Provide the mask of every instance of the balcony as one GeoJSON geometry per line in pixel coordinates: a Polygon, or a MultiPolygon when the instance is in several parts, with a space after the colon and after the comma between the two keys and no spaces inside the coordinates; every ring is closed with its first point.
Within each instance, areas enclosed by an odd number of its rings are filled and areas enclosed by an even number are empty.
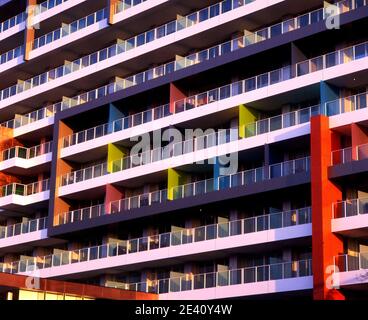
{"type": "MultiPolygon", "coordinates": [[[[213,133],[165,147],[155,149],[139,154],[132,155],[112,162],[112,167],[111,172],[108,172],[109,164],[106,162],[90,167],[62,175],[60,178],[60,183],[59,196],[69,193],[73,190],[81,191],[84,187],[91,188],[91,184],[85,185],[82,188],[77,186],[72,189],[66,187],[95,179],[97,182],[92,184],[97,188],[97,185],[116,182],[121,181],[121,172],[127,172],[124,176],[124,180],[143,175],[147,172],[152,173],[157,170],[162,171],[168,168],[191,164],[225,154],[230,153],[238,152],[243,150],[243,145],[237,144],[237,142],[247,140],[238,138],[238,131],[234,129],[228,130],[221,130],[217,133],[213,133]],[[145,167],[146,171],[138,170],[137,167],[145,167]],[[219,146],[223,146],[223,148],[216,148],[219,146]],[[98,179],[102,177],[107,177],[104,179],[98,179]],[[160,162],[160,165],[155,165],[160,162]]],[[[309,170],[309,158],[305,158],[281,164],[273,165],[268,169],[270,178],[278,175],[278,171],[289,166],[297,169],[302,166],[309,170]]],[[[285,172],[289,171],[286,168],[285,172]]]]}
{"type": "Polygon", "coordinates": [[[173,299],[216,299],[266,294],[282,292],[312,289],[312,265],[311,260],[304,260],[273,264],[216,272],[201,274],[192,274],[174,278],[162,279],[155,281],[149,281],[141,283],[127,284],[119,286],[121,288],[143,292],[152,292],[160,294],[160,299],[164,300],[173,299]]]}
{"type": "Polygon", "coordinates": [[[48,167],[47,163],[50,163],[52,160],[52,141],[45,143],[34,147],[28,148],[18,146],[2,151],[2,160],[0,163],[0,170],[3,171],[14,174],[25,175],[29,172],[26,170],[33,167],[32,174],[44,171],[48,167]]]}
{"type": "Polygon", "coordinates": [[[170,201],[173,201],[190,197],[194,197],[222,190],[226,190],[242,186],[249,186],[256,183],[282,177],[293,175],[300,173],[306,173],[310,171],[310,158],[303,158],[277,164],[267,167],[263,167],[242,172],[228,176],[222,176],[217,179],[209,179],[175,187],[173,191],[174,200],[168,200],[168,190],[166,189],[119,200],[108,204],[109,210],[105,211],[105,204],[76,210],[61,214],[59,217],[59,225],[96,218],[105,215],[119,213],[151,206],[159,204],[166,204],[170,201]]]}
{"type": "MultiPolygon", "coordinates": [[[[67,25],[53,31],[47,34],[35,39],[32,45],[32,50],[38,49],[49,44],[83,29],[98,23],[102,21],[107,19],[107,10],[108,9],[104,8],[92,14],[75,21],[67,25]]],[[[105,20],[105,24],[101,23],[100,28],[109,27],[105,20]]]]}
{"type": "Polygon", "coordinates": [[[10,69],[19,64],[23,63],[24,51],[24,46],[22,45],[18,47],[1,54],[0,57],[0,73],[10,69]]]}
{"type": "Polygon", "coordinates": [[[18,246],[20,250],[24,250],[24,247],[18,245],[25,244],[29,245],[37,243],[37,244],[41,245],[43,241],[47,239],[47,217],[43,218],[35,219],[20,223],[12,225],[6,226],[0,226],[0,251],[10,250],[9,249],[11,246],[14,250],[18,246]]]}
{"type": "Polygon", "coordinates": [[[16,116],[14,119],[1,123],[0,126],[12,129],[14,129],[14,137],[20,136],[27,133],[48,127],[51,127],[54,123],[54,117],[59,107],[59,112],[61,107],[61,103],[36,110],[26,114],[16,116]]]}
{"type": "Polygon", "coordinates": [[[23,12],[7,20],[0,23],[0,41],[23,30],[25,29],[25,23],[27,16],[25,12],[23,12]]]}
{"type": "Polygon", "coordinates": [[[334,204],[333,209],[332,231],[348,236],[361,237],[368,235],[368,198],[360,198],[358,199],[351,199],[343,201],[338,202],[334,204]]]}
{"type": "Polygon", "coordinates": [[[250,246],[271,244],[275,241],[285,241],[302,242],[311,235],[311,208],[306,208],[294,210],[222,223],[204,226],[129,240],[121,240],[99,246],[85,248],[73,251],[67,251],[43,257],[36,257],[25,261],[13,262],[9,267],[11,273],[20,273],[32,271],[32,266],[44,271],[41,276],[42,277],[48,273],[60,276],[67,265],[66,273],[77,273],[74,267],[79,265],[78,272],[99,269],[114,268],[124,266],[131,269],[139,264],[171,259],[175,259],[179,257],[189,259],[191,255],[203,253],[220,252],[225,250],[250,246]]]}
{"type": "MultiPolygon", "coordinates": [[[[362,59],[368,56],[367,42],[358,45],[344,49],[299,63],[294,66],[288,66],[260,75],[240,81],[218,88],[175,102],[176,113],[195,107],[201,106],[231,98],[236,101],[236,105],[243,103],[245,98],[239,100],[243,95],[252,93],[252,98],[249,102],[255,100],[256,90],[263,91],[269,87],[304,76],[311,75],[316,72],[338,66],[343,64],[362,59]]],[[[72,98],[65,98],[61,103],[61,111],[101,98],[132,86],[134,84],[131,79],[127,78],[82,94],[72,98]]],[[[333,112],[326,109],[323,113],[334,115],[333,112]]],[[[314,81],[310,76],[311,83],[318,82],[322,79],[319,78],[314,81]]],[[[285,86],[282,86],[280,91],[285,90],[285,86]]],[[[324,108],[331,108],[327,104],[324,108]]],[[[75,66],[79,69],[80,63],[75,66]]],[[[306,82],[303,82],[304,87],[306,82]]]]}
{"type": "Polygon", "coordinates": [[[18,183],[15,183],[3,186],[0,187],[0,207],[5,210],[17,210],[22,211],[27,210],[27,205],[32,205],[43,202],[49,200],[49,179],[40,181],[26,185],[18,183]]]}
{"type": "MultiPolygon", "coordinates": [[[[157,122],[161,119],[194,109],[196,105],[187,103],[181,108],[176,108],[174,112],[170,112],[169,105],[165,105],[126,117],[113,121],[112,123],[108,123],[78,132],[63,138],[61,156],[62,158],[93,149],[98,147],[130,138],[131,134],[128,129],[143,125],[150,126],[150,122],[156,121],[157,122]],[[125,134],[121,134],[122,130],[125,134]]],[[[295,126],[309,122],[312,116],[320,114],[320,105],[314,106],[283,114],[269,118],[260,120],[254,123],[247,125],[245,129],[247,138],[256,136],[295,126]]],[[[142,126],[142,133],[147,131],[142,126]]],[[[170,120],[172,126],[176,121],[170,120]]],[[[177,119],[183,121],[183,117],[177,119]]],[[[137,135],[137,129],[133,132],[137,135]]],[[[163,127],[166,123],[161,122],[163,127]]],[[[197,107],[202,106],[198,103],[197,107]]],[[[189,120],[186,116],[185,120],[189,120]]]]}
{"type": "MultiPolygon", "coordinates": [[[[350,163],[354,161],[359,161],[368,159],[368,144],[365,144],[357,146],[354,148],[350,147],[333,151],[332,154],[332,166],[350,163]]],[[[366,93],[362,95],[365,97],[366,93]]]]}
{"type": "Polygon", "coordinates": [[[343,288],[356,289],[360,287],[366,288],[368,281],[367,273],[368,273],[368,252],[361,252],[354,255],[345,254],[334,257],[335,271],[334,269],[333,280],[335,284],[343,288]]]}
{"type": "Polygon", "coordinates": [[[35,219],[24,222],[11,225],[7,226],[0,226],[0,241],[7,238],[14,237],[46,229],[47,227],[47,217],[36,219],[35,219]]]}

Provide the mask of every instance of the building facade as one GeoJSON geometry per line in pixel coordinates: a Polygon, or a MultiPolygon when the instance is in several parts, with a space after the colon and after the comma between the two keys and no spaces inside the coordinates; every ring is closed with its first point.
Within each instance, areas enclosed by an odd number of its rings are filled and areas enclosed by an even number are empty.
{"type": "Polygon", "coordinates": [[[4,273],[157,294],[158,299],[287,298],[326,300],[364,298],[366,294],[368,261],[368,194],[368,111],[367,106],[368,72],[368,0],[322,1],[318,0],[88,0],[8,0],[0,2],[0,269],[4,273]]]}

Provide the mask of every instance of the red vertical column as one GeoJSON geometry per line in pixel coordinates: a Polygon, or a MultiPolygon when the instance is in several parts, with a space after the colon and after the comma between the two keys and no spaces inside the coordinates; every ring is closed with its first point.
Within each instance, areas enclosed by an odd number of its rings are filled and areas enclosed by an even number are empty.
{"type": "Polygon", "coordinates": [[[170,85],[170,111],[172,114],[175,113],[175,102],[183,99],[186,98],[186,95],[176,86],[172,83],[170,85]]]}
{"type": "Polygon", "coordinates": [[[340,143],[338,135],[329,129],[329,118],[325,116],[316,116],[311,119],[311,178],[312,212],[312,253],[313,275],[313,296],[315,300],[340,300],[344,299],[343,293],[335,289],[328,289],[326,285],[328,278],[331,274],[327,272],[329,266],[333,266],[334,262],[334,256],[343,253],[343,241],[337,235],[333,234],[331,229],[332,211],[332,204],[342,199],[342,192],[328,177],[328,168],[331,164],[331,151],[339,148],[340,143]]]}

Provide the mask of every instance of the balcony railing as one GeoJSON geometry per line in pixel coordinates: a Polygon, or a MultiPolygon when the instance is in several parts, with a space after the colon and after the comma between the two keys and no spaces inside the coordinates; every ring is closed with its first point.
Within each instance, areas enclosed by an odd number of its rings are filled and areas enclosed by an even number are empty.
{"type": "Polygon", "coordinates": [[[7,226],[0,226],[0,239],[2,239],[17,236],[34,232],[46,229],[47,227],[47,217],[42,217],[44,218],[35,219],[24,222],[11,225],[7,226]]]}
{"type": "Polygon", "coordinates": [[[123,130],[159,119],[173,114],[170,111],[170,106],[168,104],[158,107],[139,113],[126,117],[113,121],[111,124],[107,123],[88,129],[82,131],[63,138],[62,146],[64,148],[78,144],[88,141],[93,140],[111,133],[119,132],[123,130]]]}
{"type": "Polygon", "coordinates": [[[4,161],[15,158],[30,159],[46,154],[52,152],[52,141],[45,143],[34,147],[28,148],[17,146],[3,151],[2,156],[2,161],[4,161]]]}
{"type": "Polygon", "coordinates": [[[333,213],[334,211],[333,218],[336,219],[349,217],[368,214],[368,198],[361,198],[357,199],[351,199],[334,203],[333,208],[333,213]]]}
{"type": "Polygon", "coordinates": [[[141,292],[146,292],[159,294],[163,294],[179,292],[184,292],[201,289],[215,288],[268,281],[287,279],[312,276],[312,260],[302,260],[296,261],[265,265],[222,271],[200,274],[190,274],[179,277],[163,279],[138,283],[117,284],[115,287],[122,289],[141,292]]]}
{"type": "Polygon", "coordinates": [[[112,173],[114,173],[163,160],[195,152],[195,151],[208,149],[212,147],[221,145],[235,141],[239,141],[238,129],[226,129],[216,132],[201,136],[165,147],[157,148],[140,154],[136,154],[111,162],[112,167],[111,172],[108,171],[108,164],[107,162],[62,175],[60,181],[60,186],[64,186],[103,176],[112,173]]]}
{"type": "MultiPolygon", "coordinates": [[[[368,56],[368,43],[364,43],[358,45],[337,51],[299,63],[294,66],[288,66],[266,73],[205,92],[176,102],[175,105],[175,112],[178,113],[188,109],[219,101],[235,96],[263,88],[315,72],[363,58],[368,56]]],[[[71,98],[63,100],[62,111],[106,96],[135,85],[128,77],[109,84],[99,88],[79,95],[71,98]]]]}
{"type": "MultiPolygon", "coordinates": [[[[62,146],[65,148],[99,138],[106,135],[118,132],[140,125],[159,119],[175,114],[176,111],[180,112],[192,109],[189,105],[185,105],[184,110],[174,110],[174,112],[170,112],[170,108],[168,104],[149,110],[116,120],[111,123],[107,123],[69,135],[63,138],[62,146]]],[[[290,127],[308,122],[312,116],[320,114],[320,105],[309,107],[269,118],[263,119],[247,125],[245,128],[246,137],[254,136],[290,127]]]]}
{"type": "Polygon", "coordinates": [[[115,5],[115,11],[114,9],[115,14],[122,12],[130,8],[145,2],[146,0],[119,0],[115,5]]]}
{"type": "MultiPolygon", "coordinates": [[[[248,185],[266,180],[290,175],[310,171],[310,158],[308,157],[289,161],[267,167],[262,167],[241,172],[233,175],[220,177],[216,179],[209,179],[178,186],[173,188],[173,200],[205,194],[216,191],[235,187],[248,185]]],[[[90,207],[83,208],[60,214],[58,224],[65,224],[94,218],[109,214],[113,214],[139,208],[147,207],[156,204],[164,203],[168,201],[168,190],[165,189],[143,194],[114,201],[109,204],[109,210],[106,210],[106,205],[102,204],[90,207]]]]}
{"type": "Polygon", "coordinates": [[[302,209],[294,210],[239,220],[187,229],[134,239],[122,240],[98,246],[85,248],[72,251],[66,251],[43,257],[36,257],[11,263],[12,273],[24,272],[33,266],[43,269],[78,263],[100,259],[109,258],[123,255],[127,255],[159,249],[212,240],[252,233],[283,228],[311,223],[311,208],[304,208],[302,209]]]}
{"type": "Polygon", "coordinates": [[[43,192],[50,190],[49,181],[49,179],[41,181],[25,185],[19,183],[15,183],[3,186],[0,187],[0,197],[4,197],[12,195],[27,196],[43,192]]]}
{"type": "Polygon", "coordinates": [[[23,12],[1,23],[0,24],[0,33],[5,31],[15,26],[20,24],[25,21],[27,16],[25,12],[23,12]]]}
{"type": "Polygon", "coordinates": [[[333,151],[332,154],[332,166],[342,164],[349,163],[354,161],[358,161],[368,159],[368,144],[364,144],[354,147],[350,147],[333,151]]]}
{"type": "MultiPolygon", "coordinates": [[[[31,88],[63,76],[109,58],[172,33],[202,21],[198,15],[198,22],[195,22],[194,17],[204,10],[208,10],[209,15],[205,20],[212,17],[210,12],[212,7],[219,7],[218,14],[235,9],[243,5],[243,1],[247,4],[255,0],[243,0],[238,5],[238,1],[225,0],[221,3],[217,4],[185,17],[183,21],[177,20],[167,24],[161,31],[160,27],[107,48],[101,50],[92,54],[45,73],[3,90],[0,96],[1,100],[8,98],[31,88]],[[179,24],[180,28],[176,27],[170,32],[167,30],[172,23],[179,24]]],[[[158,76],[162,76],[164,71],[168,73],[194,64],[193,54],[181,61],[176,61],[166,65],[155,68],[150,70],[92,91],[76,97],[70,98],[69,103],[65,108],[75,107],[74,106],[97,98],[138,84],[156,77],[154,71],[158,71],[158,76]],[[82,102],[77,102],[81,99],[82,102]]],[[[250,36],[250,39],[242,40],[243,45],[239,45],[237,41],[232,41],[227,44],[227,49],[223,50],[223,54],[228,52],[232,45],[236,43],[235,48],[243,48],[245,43],[250,44],[265,40],[264,36],[268,36],[277,35],[276,31],[270,31],[280,29],[273,26],[265,34],[264,28],[258,36],[256,33],[250,36]],[[260,38],[257,41],[251,38],[260,38]]],[[[54,34],[43,36],[43,42],[52,42],[54,38],[54,34]]],[[[293,20],[296,25],[303,26],[302,20],[300,17],[293,20]]],[[[300,64],[298,72],[305,73],[307,66],[300,64]]],[[[211,57],[213,58],[214,51],[208,51],[207,61],[211,57]]],[[[314,22],[315,18],[308,18],[308,23],[314,22]]],[[[61,28],[57,33],[58,38],[62,33],[61,28]]],[[[326,15],[324,9],[322,9],[322,18],[326,15]]],[[[202,58],[197,62],[202,62],[204,57],[202,51],[202,58]]],[[[78,22],[73,30],[79,28],[78,22]]],[[[86,26],[84,21],[81,26],[86,26]]],[[[289,30],[283,27],[281,29],[289,30]]]]}
{"type": "Polygon", "coordinates": [[[339,255],[334,257],[335,271],[336,272],[346,272],[351,271],[364,270],[368,269],[368,252],[357,253],[356,255],[351,255],[347,254],[339,255]]]}
{"type": "Polygon", "coordinates": [[[49,10],[69,0],[47,0],[37,5],[34,11],[34,15],[36,16],[49,10]]]}
{"type": "MultiPolygon", "coordinates": [[[[99,22],[107,18],[107,10],[108,9],[104,8],[94,13],[73,22],[67,25],[53,31],[47,34],[35,39],[32,45],[33,50],[44,46],[53,42],[85,28],[89,26],[99,22]]],[[[42,79],[42,74],[39,78],[42,79]]]]}
{"type": "Polygon", "coordinates": [[[0,55],[0,65],[12,60],[23,55],[24,53],[24,47],[23,45],[16,48],[4,53],[0,55]]]}
{"type": "Polygon", "coordinates": [[[0,124],[0,126],[9,128],[14,129],[19,128],[28,124],[48,118],[54,116],[56,112],[61,110],[61,103],[58,103],[53,105],[36,110],[24,115],[16,116],[16,118],[5,122],[0,124]]]}

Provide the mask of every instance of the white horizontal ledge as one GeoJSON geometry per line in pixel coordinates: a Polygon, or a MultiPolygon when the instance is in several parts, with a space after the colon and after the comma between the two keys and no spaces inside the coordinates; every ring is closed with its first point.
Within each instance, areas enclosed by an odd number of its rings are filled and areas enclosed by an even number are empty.
{"type": "Polygon", "coordinates": [[[52,153],[46,153],[48,154],[40,155],[40,156],[29,159],[18,158],[18,157],[14,158],[4,161],[0,162],[0,171],[11,168],[15,167],[27,169],[47,163],[52,161],[52,153]]]}
{"type": "Polygon", "coordinates": [[[39,230],[34,232],[26,233],[19,235],[0,239],[0,248],[5,248],[15,246],[22,244],[25,244],[41,240],[47,239],[47,229],[42,229],[44,230],[39,230]]]}
{"type": "Polygon", "coordinates": [[[248,296],[270,294],[289,292],[305,290],[309,290],[313,288],[313,276],[305,276],[307,277],[302,277],[274,280],[242,284],[226,286],[221,286],[210,288],[194,290],[190,290],[179,292],[173,292],[159,295],[159,300],[210,300],[230,298],[236,298],[248,296]]]}
{"type": "Polygon", "coordinates": [[[0,198],[0,207],[1,207],[13,204],[14,205],[25,206],[49,200],[50,194],[49,190],[44,192],[42,192],[35,194],[27,196],[15,195],[11,195],[4,197],[0,198]]]}

